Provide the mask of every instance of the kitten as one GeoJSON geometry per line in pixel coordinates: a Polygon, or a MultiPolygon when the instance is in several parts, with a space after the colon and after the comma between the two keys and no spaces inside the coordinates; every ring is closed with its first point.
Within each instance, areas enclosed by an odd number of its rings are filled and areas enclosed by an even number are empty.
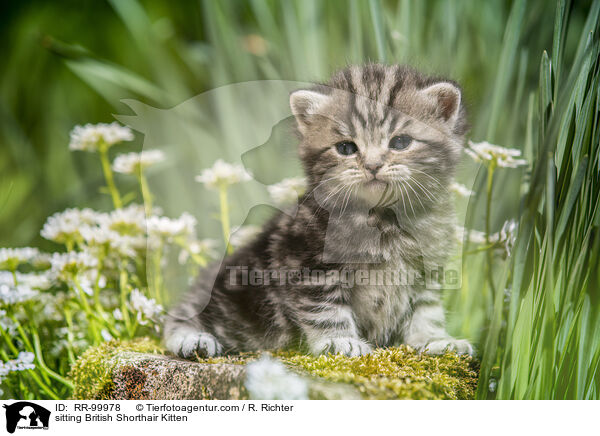
{"type": "Polygon", "coordinates": [[[205,277],[169,315],[165,327],[166,348],[183,357],[208,356],[231,352],[292,347],[307,350],[314,354],[330,352],[354,356],[367,354],[375,347],[407,344],[421,351],[438,354],[448,350],[472,354],[474,350],[467,341],[454,339],[446,333],[440,290],[423,281],[428,272],[443,264],[453,245],[454,219],[452,202],[447,189],[452,179],[467,128],[465,111],[459,86],[450,80],[427,77],[407,67],[371,64],[349,67],[333,75],[328,83],[292,92],[290,102],[300,137],[299,154],[307,176],[308,188],[293,216],[281,213],[270,220],[255,240],[226,258],[205,277]],[[369,274],[373,272],[412,274],[413,279],[406,282],[373,282],[369,274]]]}

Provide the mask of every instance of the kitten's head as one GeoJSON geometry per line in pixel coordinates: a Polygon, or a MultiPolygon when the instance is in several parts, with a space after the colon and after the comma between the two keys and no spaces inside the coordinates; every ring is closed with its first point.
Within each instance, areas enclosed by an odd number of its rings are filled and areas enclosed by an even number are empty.
{"type": "Polygon", "coordinates": [[[365,201],[372,206],[396,204],[409,215],[417,215],[445,197],[457,163],[467,127],[460,88],[452,81],[427,77],[407,67],[370,64],[365,66],[354,66],[335,73],[328,83],[293,92],[290,97],[290,103],[301,137],[300,154],[311,187],[325,193],[323,197],[330,207],[345,207],[348,203],[365,201]]]}

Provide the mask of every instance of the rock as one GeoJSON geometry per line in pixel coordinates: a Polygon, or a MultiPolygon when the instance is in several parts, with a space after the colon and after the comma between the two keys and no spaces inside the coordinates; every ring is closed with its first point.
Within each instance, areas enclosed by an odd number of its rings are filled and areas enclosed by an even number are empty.
{"type": "Polygon", "coordinates": [[[297,398],[324,399],[406,398],[423,399],[473,399],[477,378],[476,363],[470,357],[448,354],[440,357],[422,356],[405,347],[376,350],[372,355],[355,358],[348,358],[340,355],[313,357],[294,352],[274,352],[272,358],[256,360],[262,353],[247,354],[196,361],[185,360],[164,354],[163,350],[148,338],[127,342],[112,341],[86,351],[73,366],[71,374],[75,387],[73,394],[74,399],[131,399],[142,400],[213,399],[274,399],[297,398]],[[251,367],[258,368],[263,361],[273,362],[279,360],[284,366],[279,363],[278,374],[271,376],[273,364],[258,371],[262,378],[247,384],[251,367]],[[291,397],[286,396],[286,383],[291,386],[292,382],[296,388],[291,397]],[[267,383],[278,383],[274,388],[267,383]]]}
{"type": "Polygon", "coordinates": [[[210,364],[188,361],[173,357],[160,355],[129,352],[121,352],[115,358],[115,363],[112,373],[112,378],[114,385],[111,395],[112,399],[125,399],[148,400],[153,399],[170,400],[193,399],[246,399],[248,395],[244,387],[245,369],[243,365],[227,364],[210,364]]]}

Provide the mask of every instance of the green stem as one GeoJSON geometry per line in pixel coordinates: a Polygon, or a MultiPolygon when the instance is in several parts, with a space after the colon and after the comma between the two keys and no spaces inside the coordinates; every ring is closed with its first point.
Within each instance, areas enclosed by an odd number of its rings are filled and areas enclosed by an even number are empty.
{"type": "Polygon", "coordinates": [[[138,175],[138,179],[144,203],[146,215],[149,216],[152,214],[152,196],[148,184],[147,179],[143,172],[142,168],[140,167],[138,175]]]}
{"type": "Polygon", "coordinates": [[[88,319],[89,323],[95,343],[98,344],[102,342],[101,337],[98,331],[96,324],[96,320],[82,288],[77,278],[78,277],[73,277],[73,281],[77,289],[77,293],[80,301],[88,319]]]}
{"type": "Polygon", "coordinates": [[[15,356],[19,355],[19,351],[15,346],[12,341],[12,339],[4,329],[5,328],[0,327],[0,333],[4,338],[6,343],[15,356]]]}
{"type": "MultiPolygon", "coordinates": [[[[491,207],[493,190],[494,174],[497,162],[493,161],[488,165],[487,182],[486,214],[485,217],[485,233],[486,245],[490,245],[491,219],[491,207]]],[[[493,296],[496,293],[493,276],[493,250],[488,250],[486,253],[487,265],[486,270],[488,282],[493,296]]]]}
{"type": "Polygon", "coordinates": [[[162,240],[161,240],[153,254],[153,268],[152,291],[154,298],[158,304],[163,304],[162,291],[162,281],[161,260],[164,244],[162,240]]]}
{"type": "Polygon", "coordinates": [[[72,366],[75,362],[75,355],[73,343],[74,338],[73,333],[73,321],[72,317],[71,310],[66,307],[64,311],[65,317],[67,324],[67,352],[69,361],[72,366]]]}
{"type": "Polygon", "coordinates": [[[9,314],[10,319],[14,322],[23,342],[24,343],[27,350],[28,351],[32,352],[34,351],[33,347],[26,334],[21,324],[15,316],[11,314],[10,316],[9,314]]]}
{"type": "Polygon", "coordinates": [[[104,256],[104,252],[98,256],[98,261],[97,276],[94,285],[94,304],[97,310],[102,314],[105,314],[101,304],[100,299],[100,284],[101,272],[103,268],[104,256]]]}
{"type": "Polygon", "coordinates": [[[129,336],[132,337],[131,332],[131,322],[127,305],[127,294],[128,296],[127,287],[127,273],[125,267],[125,265],[121,265],[120,272],[119,280],[120,294],[121,310],[123,318],[124,323],[129,336]]]}
{"type": "Polygon", "coordinates": [[[37,358],[38,364],[44,372],[45,372],[52,378],[68,387],[72,390],[74,387],[73,383],[58,374],[49,368],[45,363],[42,352],[39,338],[38,334],[34,331],[32,331],[33,338],[34,344],[35,354],[37,358]]]}
{"type": "Polygon", "coordinates": [[[18,287],[18,280],[16,272],[16,269],[11,269],[11,272],[12,274],[15,287],[18,287]]]}
{"type": "Polygon", "coordinates": [[[224,240],[228,254],[232,254],[233,249],[229,243],[230,233],[229,208],[227,194],[227,187],[223,185],[219,187],[220,211],[220,218],[224,240]]]}
{"type": "Polygon", "coordinates": [[[49,397],[54,400],[61,400],[61,398],[48,386],[47,386],[35,372],[34,370],[30,370],[27,372],[29,372],[32,378],[49,397]]]}
{"type": "Polygon", "coordinates": [[[103,171],[109,191],[113,201],[114,207],[118,209],[122,207],[122,201],[120,195],[114,182],[112,170],[110,164],[108,157],[108,149],[105,144],[101,144],[99,148],[99,153],[101,161],[103,171]]]}

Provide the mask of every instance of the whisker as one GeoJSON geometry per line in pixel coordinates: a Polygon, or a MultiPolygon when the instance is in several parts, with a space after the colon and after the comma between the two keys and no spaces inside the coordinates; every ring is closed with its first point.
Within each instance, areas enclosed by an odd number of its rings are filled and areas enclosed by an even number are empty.
{"type": "Polygon", "coordinates": [[[416,179],[412,177],[409,179],[412,180],[425,194],[432,201],[437,201],[438,197],[425,187],[416,179]]]}
{"type": "Polygon", "coordinates": [[[403,188],[399,181],[396,181],[397,185],[401,192],[402,198],[402,203],[405,215],[405,216],[409,221],[411,224],[412,226],[412,221],[411,221],[406,208],[406,201],[404,197],[404,195],[405,193],[403,188]]]}
{"type": "Polygon", "coordinates": [[[416,169],[412,168],[411,171],[415,171],[419,173],[424,175],[432,180],[439,186],[447,192],[448,192],[447,188],[444,186],[437,180],[432,176],[423,171],[416,169]]]}
{"type": "Polygon", "coordinates": [[[422,209],[425,210],[425,207],[422,202],[419,195],[417,193],[411,185],[412,184],[408,183],[405,185],[412,190],[414,192],[417,199],[421,205],[422,209]]]}

